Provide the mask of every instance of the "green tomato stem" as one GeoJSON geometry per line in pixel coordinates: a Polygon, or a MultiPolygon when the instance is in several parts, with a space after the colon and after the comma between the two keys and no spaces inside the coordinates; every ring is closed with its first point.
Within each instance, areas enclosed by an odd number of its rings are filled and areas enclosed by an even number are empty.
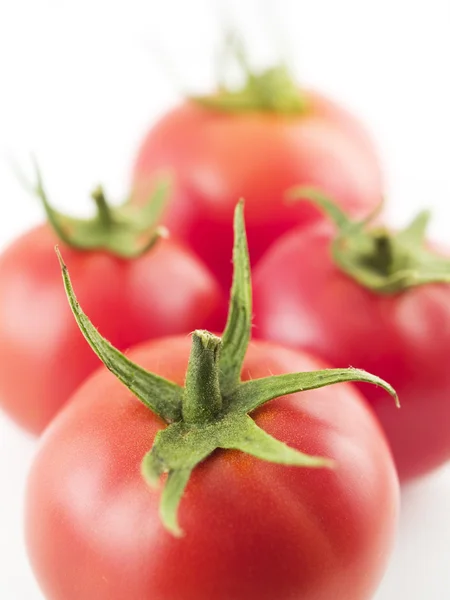
{"type": "Polygon", "coordinates": [[[104,339],[83,312],[76,299],[67,270],[59,254],[65,288],[75,319],[88,342],[109,370],[113,373],[151,410],[165,420],[167,427],[159,431],[152,446],[143,458],[141,469],[143,478],[152,488],[159,484],[161,475],[168,474],[160,503],[160,517],[168,531],[177,536],[184,534],[178,520],[178,508],[193,470],[217,449],[235,449],[272,463],[308,468],[333,468],[334,462],[330,457],[310,456],[279,441],[258,427],[249,414],[267,402],[281,396],[347,381],[361,381],[381,386],[396,399],[395,391],[382,379],[357,369],[339,369],[272,376],[245,382],[241,382],[241,372],[251,333],[251,293],[249,259],[243,214],[243,201],[236,206],[234,223],[235,235],[233,255],[234,271],[227,325],[222,339],[206,331],[194,331],[184,388],[144,370],[129,360],[104,339]]]}
{"type": "Polygon", "coordinates": [[[219,359],[222,339],[206,331],[195,331],[192,337],[192,347],[186,377],[182,408],[183,420],[187,423],[202,423],[214,420],[220,414],[222,407],[222,396],[219,383],[219,359]]]}
{"type": "Polygon", "coordinates": [[[47,215],[48,222],[60,240],[70,247],[83,251],[101,250],[123,259],[131,259],[139,257],[149,251],[161,237],[165,237],[167,233],[166,229],[157,225],[165,207],[170,190],[170,180],[166,177],[160,177],[147,203],[141,207],[135,206],[128,202],[116,207],[111,206],[107,201],[103,190],[100,185],[92,192],[91,196],[96,205],[97,213],[92,219],[82,219],[69,216],[58,211],[51,205],[47,196],[39,169],[36,163],[36,183],[34,191],[41,201],[47,215]]]}
{"type": "Polygon", "coordinates": [[[228,61],[232,61],[239,71],[243,82],[242,86],[237,88],[228,85],[223,76],[216,94],[204,96],[192,96],[191,100],[210,110],[238,113],[245,112],[263,112],[281,115],[295,116],[305,113],[309,108],[306,96],[300,91],[286,65],[282,64],[257,72],[253,71],[250,66],[247,54],[241,39],[232,34],[226,38],[222,62],[225,66],[228,61]]]}
{"type": "Polygon", "coordinates": [[[439,255],[427,247],[425,237],[430,215],[428,211],[421,211],[405,229],[395,233],[377,226],[371,226],[371,221],[378,211],[362,221],[352,221],[333,200],[329,198],[319,190],[307,187],[292,189],[288,194],[290,200],[307,200],[317,205],[335,224],[337,231],[331,245],[332,256],[336,266],[359,284],[377,294],[384,295],[395,295],[406,291],[411,288],[432,283],[450,283],[450,259],[439,255]]]}

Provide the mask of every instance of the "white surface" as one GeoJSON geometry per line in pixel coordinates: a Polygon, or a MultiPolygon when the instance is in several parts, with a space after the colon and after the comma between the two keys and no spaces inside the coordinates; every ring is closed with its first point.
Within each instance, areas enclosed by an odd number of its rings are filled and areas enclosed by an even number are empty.
{"type": "MultiPolygon", "coordinates": [[[[392,222],[402,224],[421,206],[432,206],[435,216],[431,229],[436,238],[447,241],[450,197],[450,71],[448,61],[450,54],[450,3],[446,0],[382,0],[370,3],[354,0],[276,1],[163,1],[139,0],[72,2],[61,0],[4,0],[0,5],[0,250],[20,232],[43,218],[40,208],[18,185],[6,160],[13,158],[25,165],[31,150],[37,154],[52,196],[61,207],[88,210],[87,192],[100,180],[117,199],[126,192],[129,169],[135,147],[148,124],[177,99],[179,89],[207,89],[215,74],[211,51],[219,33],[218,14],[232,15],[251,39],[257,60],[277,56],[277,49],[289,54],[302,80],[334,95],[365,119],[376,137],[386,165],[392,222]]],[[[394,558],[375,600],[444,600],[450,597],[450,471],[449,467],[405,490],[399,536],[394,558]]],[[[22,491],[35,443],[0,416],[0,598],[6,600],[37,600],[41,597],[28,567],[22,540],[22,491]]]]}

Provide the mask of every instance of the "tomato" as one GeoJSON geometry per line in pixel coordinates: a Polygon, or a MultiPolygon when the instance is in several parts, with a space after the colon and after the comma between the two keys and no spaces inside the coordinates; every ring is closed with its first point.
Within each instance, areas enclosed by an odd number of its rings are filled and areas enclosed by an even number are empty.
{"type": "MultiPolygon", "coordinates": [[[[350,383],[297,394],[272,401],[253,414],[256,422],[267,432],[301,451],[332,457],[336,462],[335,470],[291,467],[265,462],[238,451],[217,450],[194,471],[180,506],[180,520],[185,536],[176,539],[163,527],[158,514],[159,492],[148,488],[140,474],[140,462],[164,424],[103,368],[86,381],[46,431],[28,482],[26,509],[26,537],[31,562],[46,597],[52,600],[120,600],[131,598],[138,600],[283,600],[328,600],[339,597],[349,600],[370,599],[384,570],[394,534],[398,504],[398,484],[388,447],[373,416],[350,383]]],[[[184,336],[151,341],[126,354],[139,365],[182,385],[192,341],[184,336]]],[[[256,379],[267,375],[323,368],[323,364],[312,356],[263,342],[252,342],[242,371],[244,379],[256,379]]]]}
{"type": "MultiPolygon", "coordinates": [[[[332,363],[366,369],[389,381],[397,391],[402,407],[401,411],[389,411],[381,394],[374,387],[361,384],[361,388],[380,421],[389,441],[400,477],[404,480],[423,474],[437,467],[450,458],[450,371],[447,364],[447,357],[450,351],[450,286],[437,282],[395,290],[391,294],[387,288],[378,292],[369,288],[341,268],[333,259],[336,230],[326,222],[303,230],[296,230],[287,234],[272,247],[257,267],[255,274],[255,335],[316,353],[332,363]]],[[[382,282],[384,275],[370,270],[370,261],[362,255],[354,263],[355,269],[368,267],[367,276],[374,275],[382,282]]],[[[409,265],[406,261],[398,277],[409,276],[409,265]]],[[[390,238],[383,233],[380,239],[382,249],[390,238]]],[[[405,259],[413,259],[408,245],[405,259]]],[[[430,266],[439,259],[430,254],[430,266]]],[[[419,246],[419,257],[427,256],[419,246]]],[[[424,281],[431,280],[425,270],[424,281]]],[[[439,273],[448,273],[448,266],[439,273]]]]}
{"type": "Polygon", "coordinates": [[[165,213],[164,222],[172,233],[182,239],[199,254],[228,290],[231,277],[230,251],[232,244],[231,222],[235,203],[240,196],[246,199],[247,230],[252,263],[256,264],[271,243],[290,228],[316,220],[320,214],[315,207],[305,203],[294,206],[287,205],[284,198],[286,190],[294,185],[317,185],[331,195],[352,215],[361,216],[370,212],[379,202],[383,189],[381,169],[372,140],[355,117],[332,101],[313,91],[303,91],[304,107],[296,112],[256,109],[228,110],[200,105],[193,101],[187,101],[172,110],[151,128],[142,143],[137,155],[133,175],[136,203],[146,197],[155,173],[164,168],[172,169],[176,177],[174,193],[165,213]]]}
{"type": "MultiPolygon", "coordinates": [[[[61,277],[54,251],[58,238],[48,225],[42,225],[20,237],[0,256],[0,405],[18,424],[34,433],[41,432],[79,384],[98,366],[98,360],[85,344],[72,317],[61,283],[61,277]]],[[[221,314],[222,298],[219,286],[209,271],[194,254],[174,240],[161,238],[152,249],[138,258],[122,259],[104,251],[82,251],[60,244],[74,277],[81,300],[89,311],[95,324],[114,344],[123,349],[144,340],[170,334],[189,332],[198,325],[220,328],[222,324],[221,314]]]]}

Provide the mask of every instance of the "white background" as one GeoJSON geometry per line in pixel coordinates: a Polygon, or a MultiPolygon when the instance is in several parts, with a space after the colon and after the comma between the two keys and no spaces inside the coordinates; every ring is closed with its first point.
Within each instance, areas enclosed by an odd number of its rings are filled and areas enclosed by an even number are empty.
{"type": "MultiPolygon", "coordinates": [[[[380,0],[371,3],[356,0],[274,1],[137,1],[0,0],[0,250],[19,233],[43,219],[40,207],[18,184],[10,165],[13,160],[28,168],[30,151],[37,154],[53,199],[60,207],[84,213],[89,209],[88,191],[100,180],[117,200],[126,193],[130,166],[136,146],[147,127],[186,91],[207,91],[214,81],[213,50],[219,36],[221,15],[238,25],[250,41],[255,62],[287,55],[300,79],[341,100],[367,123],[379,146],[388,177],[389,214],[393,223],[404,224],[419,207],[432,206],[435,217],[430,231],[438,240],[448,241],[450,193],[450,0],[380,0]]],[[[375,599],[380,600],[447,600],[450,596],[450,472],[448,467],[426,479],[409,486],[404,492],[399,537],[391,566],[375,599]]],[[[7,600],[37,600],[41,598],[27,563],[22,537],[22,497],[25,478],[36,444],[0,415],[0,598],[7,600]]]]}

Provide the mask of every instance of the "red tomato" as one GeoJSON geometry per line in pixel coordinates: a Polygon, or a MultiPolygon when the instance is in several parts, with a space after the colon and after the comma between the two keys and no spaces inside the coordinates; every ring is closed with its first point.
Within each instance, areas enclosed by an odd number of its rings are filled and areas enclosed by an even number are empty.
{"type": "MultiPolygon", "coordinates": [[[[7,249],[0,258],[0,404],[15,421],[35,434],[41,432],[75,389],[100,363],[83,340],[68,305],[54,251],[58,238],[46,224],[25,234],[7,249]]],[[[121,350],[144,340],[165,335],[191,331],[200,323],[219,330],[223,325],[221,292],[212,275],[194,254],[171,239],[161,239],[154,248],[139,258],[127,260],[114,257],[106,252],[74,250],[61,244],[81,299],[99,330],[121,350]]]]}
{"type": "Polygon", "coordinates": [[[224,112],[201,107],[193,102],[186,102],[169,113],[152,128],[144,140],[137,156],[133,177],[137,201],[146,199],[156,172],[163,168],[173,168],[177,183],[164,220],[171,232],[182,239],[201,256],[228,290],[231,279],[232,216],[237,198],[244,197],[246,201],[246,223],[252,263],[256,263],[267,248],[279,235],[291,228],[318,218],[318,210],[305,202],[289,207],[284,200],[285,191],[293,185],[315,185],[334,197],[350,215],[361,216],[371,212],[379,202],[383,188],[379,163],[372,142],[359,122],[342,108],[313,91],[305,94],[308,109],[299,115],[264,112],[224,112]]]}
{"type": "Polygon", "coordinates": [[[450,285],[428,284],[391,295],[380,295],[365,288],[340,270],[332,261],[330,247],[335,233],[332,225],[324,224],[288,233],[273,246],[256,269],[254,280],[255,308],[255,335],[316,353],[332,363],[364,369],[386,379],[397,391],[402,407],[400,411],[388,410],[385,400],[375,387],[362,384],[364,393],[381,422],[391,446],[400,478],[406,479],[426,473],[450,458],[450,401],[450,371],[447,364],[447,357],[450,351],[450,285]]]}
{"type": "MultiPolygon", "coordinates": [[[[180,522],[186,536],[178,539],[166,531],[158,516],[159,493],[149,488],[140,474],[140,462],[164,424],[104,368],[87,380],[47,430],[29,478],[26,507],[26,536],[31,562],[46,597],[53,600],[244,600],[329,600],[333,598],[369,600],[381,578],[393,539],[398,505],[398,484],[390,454],[379,426],[353,386],[344,384],[280,398],[252,413],[257,423],[269,433],[304,452],[332,457],[338,465],[334,470],[288,467],[259,460],[241,452],[218,450],[195,470],[180,505],[180,522]]],[[[243,379],[322,368],[322,363],[308,355],[263,342],[251,342],[244,366],[243,379]]],[[[152,341],[129,353],[128,357],[144,367],[182,385],[192,341],[185,336],[152,341]]],[[[384,402],[395,412],[387,397],[384,402]]]]}

